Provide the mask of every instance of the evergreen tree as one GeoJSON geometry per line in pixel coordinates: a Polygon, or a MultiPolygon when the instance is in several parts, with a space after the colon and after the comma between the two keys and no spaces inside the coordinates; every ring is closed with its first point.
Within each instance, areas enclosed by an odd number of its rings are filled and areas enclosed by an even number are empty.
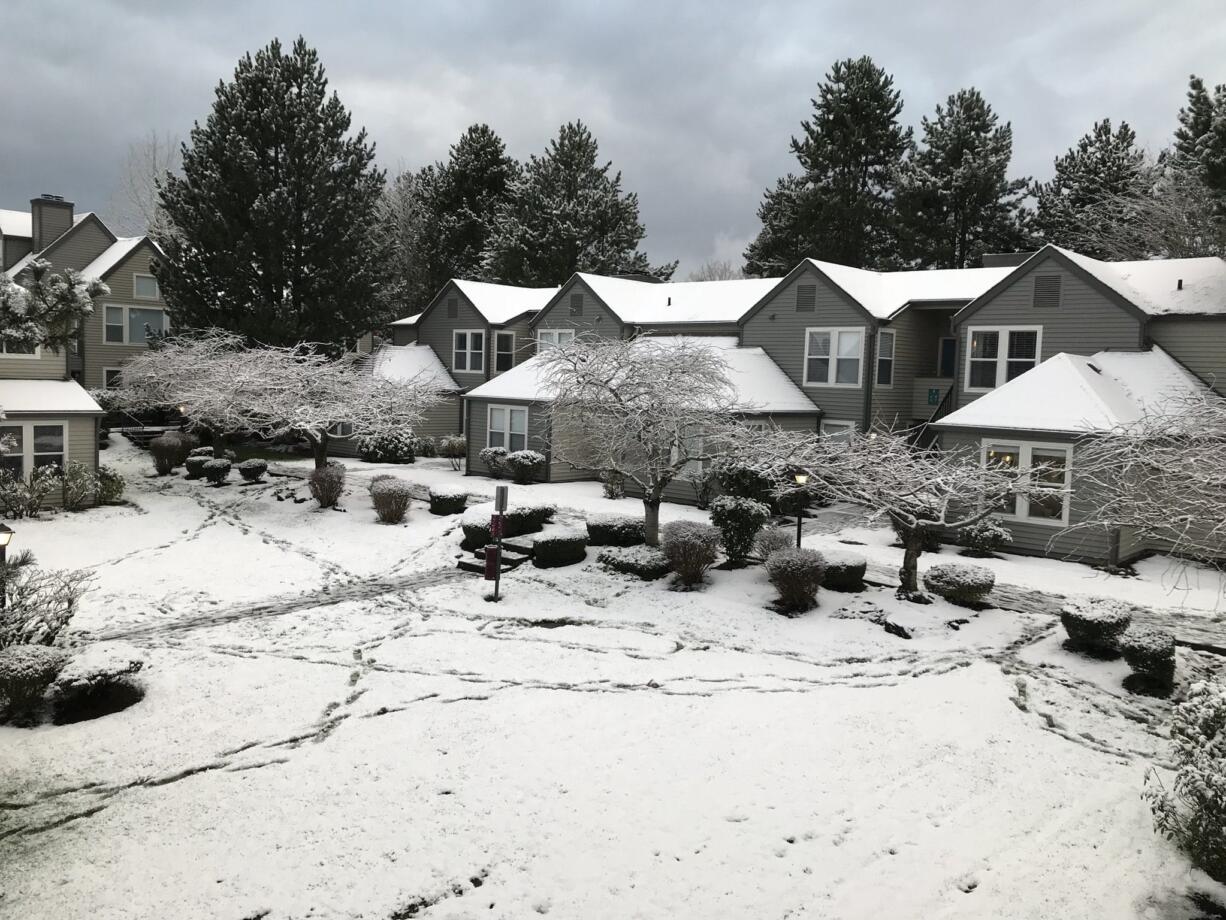
{"type": "Polygon", "coordinates": [[[935,119],[922,118],[922,145],[901,168],[897,181],[896,200],[901,224],[902,250],[908,261],[919,267],[961,268],[979,264],[983,252],[1017,250],[1023,243],[1021,204],[1030,180],[1007,178],[1012,151],[1011,124],[998,125],[998,118],[977,90],[971,88],[949,96],[945,108],[937,104],[935,119]]]}
{"type": "Polygon", "coordinates": [[[835,62],[819,89],[812,120],[802,121],[802,136],[791,140],[791,148],[800,166],[800,175],[787,175],[766,193],[758,214],[764,228],[745,252],[747,274],[761,276],[784,273],[805,256],[861,267],[884,268],[896,261],[896,221],[892,195],[894,179],[911,144],[911,132],[897,122],[903,106],[891,76],[866,57],[835,62]]]}
{"type": "Polygon", "coordinates": [[[219,83],[211,113],[203,125],[197,123],[182,151],[182,175],[165,174],[160,195],[162,206],[175,231],[165,238],[165,257],[154,269],[178,327],[219,327],[272,345],[309,341],[347,344],[386,320],[378,294],[386,259],[376,227],[384,175],[372,167],[374,152],[363,129],[348,138],[352,119],[335,94],[328,95],[326,76],[315,52],[300,37],[286,54],[279,41],[240,60],[232,81],[219,83]]]}
{"type": "Polygon", "coordinates": [[[1206,186],[1221,200],[1218,210],[1226,215],[1226,85],[1218,84],[1210,94],[1201,78],[1194,75],[1190,79],[1187,107],[1181,109],[1178,116],[1180,125],[1175,134],[1174,154],[1185,163],[1195,164],[1206,186]]]}
{"type": "Polygon", "coordinates": [[[1128,213],[1104,210],[1100,205],[1107,200],[1123,200],[1145,194],[1151,186],[1151,176],[1146,164],[1144,152],[1137,147],[1135,133],[1125,121],[1113,132],[1110,119],[1103,119],[1072,148],[1055,160],[1055,175],[1050,181],[1031,186],[1037,202],[1032,225],[1043,240],[1101,259],[1109,253],[1095,242],[1109,235],[1120,241],[1113,254],[1127,253],[1133,259],[1147,255],[1149,244],[1138,229],[1131,242],[1123,242],[1122,231],[1129,230],[1131,219],[1128,213]],[[1111,220],[1113,227],[1098,226],[1098,221],[1111,220]]]}
{"type": "MultiPolygon", "coordinates": [[[[1214,101],[1201,78],[1191,74],[1187,96],[1188,102],[1186,107],[1180,109],[1178,119],[1180,124],[1175,133],[1175,150],[1177,154],[1189,160],[1197,159],[1199,144],[1204,137],[1209,134],[1213,126],[1214,101]]],[[[1226,87],[1220,86],[1215,89],[1219,95],[1226,87]]]]}
{"type": "Polygon", "coordinates": [[[622,192],[620,172],[610,173],[612,163],[598,164],[598,143],[584,124],[575,122],[564,125],[543,156],[531,156],[498,212],[484,255],[485,275],[491,280],[509,284],[546,286],[561,283],[575,271],[602,273],[646,273],[667,280],[676,268],[676,262],[651,267],[645,254],[637,249],[646,231],[640,221],[637,194],[622,192]]]}

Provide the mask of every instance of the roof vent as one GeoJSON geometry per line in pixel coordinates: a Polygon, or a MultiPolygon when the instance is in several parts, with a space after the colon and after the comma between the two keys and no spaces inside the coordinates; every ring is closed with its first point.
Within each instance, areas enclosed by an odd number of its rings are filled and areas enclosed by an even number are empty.
{"type": "Polygon", "coordinates": [[[1090,369],[1096,373],[1101,375],[1102,373],[1101,369],[1096,365],[1092,363],[1088,363],[1087,365],[1090,369]]]}
{"type": "Polygon", "coordinates": [[[671,307],[671,296],[668,296],[666,305],[670,307],[671,307]]]}
{"type": "Polygon", "coordinates": [[[1183,279],[1181,278],[1177,280],[1177,290],[1182,291],[1183,289],[1183,279]]]}
{"type": "Polygon", "coordinates": [[[40,194],[40,198],[44,200],[60,202],[64,200],[63,196],[45,193],[40,194]]]}

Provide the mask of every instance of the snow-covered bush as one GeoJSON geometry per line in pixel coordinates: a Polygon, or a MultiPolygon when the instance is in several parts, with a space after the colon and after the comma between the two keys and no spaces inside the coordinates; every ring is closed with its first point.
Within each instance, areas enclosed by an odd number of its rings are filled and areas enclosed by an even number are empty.
{"type": "Polygon", "coordinates": [[[641,517],[608,514],[595,516],[587,521],[588,540],[591,545],[626,547],[644,544],[645,540],[645,521],[641,517]]]}
{"type": "Polygon", "coordinates": [[[329,508],[336,507],[339,503],[344,491],[345,477],[346,471],[344,465],[334,461],[328,461],[325,466],[314,468],[308,478],[308,484],[312,496],[318,503],[321,508],[329,508]]]}
{"type": "Polygon", "coordinates": [[[397,524],[403,520],[409,508],[411,500],[411,491],[408,482],[395,478],[386,478],[372,483],[370,490],[373,506],[379,520],[384,523],[397,524]]]}
{"type": "MultiPolygon", "coordinates": [[[[506,512],[503,517],[503,536],[508,538],[540,531],[545,523],[551,520],[557,509],[551,505],[542,504],[515,507],[506,512]]],[[[462,548],[466,550],[474,550],[491,542],[490,520],[494,512],[494,505],[489,502],[466,509],[461,525],[464,536],[462,548]]]]}
{"type": "Polygon", "coordinates": [[[117,470],[108,465],[100,465],[97,470],[96,478],[97,500],[99,504],[115,504],[121,500],[126,487],[125,479],[117,470]]]}
{"type": "Polygon", "coordinates": [[[776,484],[773,477],[766,473],[760,465],[737,459],[723,458],[716,460],[712,467],[721,494],[751,499],[770,505],[773,501],[776,484]]]}
{"type": "Polygon", "coordinates": [[[380,473],[371,477],[368,484],[368,493],[373,495],[374,486],[378,483],[384,481],[397,479],[398,478],[395,474],[387,473],[380,473]]]}
{"type": "Polygon", "coordinates": [[[1174,636],[1168,631],[1150,628],[1135,628],[1130,626],[1118,639],[1118,648],[1133,673],[1125,682],[1127,689],[1151,695],[1168,696],[1174,685],[1176,662],[1176,648],[1174,636]]]}
{"type": "Polygon", "coordinates": [[[864,590],[864,579],[867,568],[867,560],[863,555],[853,552],[836,550],[824,553],[825,571],[823,586],[831,590],[842,592],[858,592],[864,590]]]}
{"type": "Polygon", "coordinates": [[[779,594],[777,606],[783,612],[798,613],[811,609],[815,605],[817,592],[822,585],[825,569],[824,557],[815,550],[795,547],[776,551],[767,558],[765,565],[769,580],[779,594]]]}
{"type": "Polygon", "coordinates": [[[7,603],[0,610],[0,649],[13,645],[36,644],[51,645],[75,613],[80,599],[92,578],[88,573],[80,570],[44,570],[37,567],[33,554],[27,551],[10,557],[5,565],[4,590],[7,603]]]}
{"type": "Polygon", "coordinates": [[[709,524],[687,521],[673,521],[661,527],[661,550],[676,575],[680,585],[688,588],[701,583],[707,570],[717,560],[720,535],[718,529],[709,524]]]}
{"type": "Polygon", "coordinates": [[[174,469],[182,465],[196,447],[196,440],[190,436],[178,431],[168,431],[150,440],[149,450],[154,460],[155,468],[158,475],[170,475],[174,469]]]}
{"type": "Polygon", "coordinates": [[[99,643],[77,652],[55,678],[46,692],[46,700],[50,704],[53,721],[57,724],[67,724],[94,718],[123,710],[143,698],[145,689],[142,681],[136,676],[144,666],[144,658],[137,650],[118,644],[99,643]]]}
{"type": "Polygon", "coordinates": [[[13,474],[9,469],[0,470],[0,516],[11,518],[37,517],[42,510],[47,499],[60,486],[60,477],[58,468],[53,466],[36,467],[27,478],[13,474]]]}
{"type": "Polygon", "coordinates": [[[412,449],[417,457],[426,458],[434,458],[438,456],[438,447],[435,441],[431,438],[414,436],[412,439],[412,449]]]}
{"type": "Polygon", "coordinates": [[[9,722],[21,726],[37,724],[42,719],[43,695],[67,662],[68,654],[63,650],[42,645],[14,645],[0,650],[0,723],[9,722]]]}
{"type": "Polygon", "coordinates": [[[360,459],[367,462],[388,463],[415,463],[415,439],[410,432],[401,430],[369,435],[357,439],[356,444],[360,459]]]}
{"type": "Polygon", "coordinates": [[[86,465],[76,461],[69,461],[65,466],[62,476],[62,497],[63,507],[69,511],[79,511],[88,506],[94,499],[97,489],[97,481],[95,476],[86,465]]]}
{"type": "Polygon", "coordinates": [[[795,537],[790,528],[772,527],[761,531],[755,539],[754,549],[758,557],[764,560],[776,551],[793,547],[795,543],[795,537]]]}
{"type": "Polygon", "coordinates": [[[602,549],[597,556],[597,562],[608,568],[623,574],[632,575],[643,580],[655,580],[663,577],[671,571],[671,565],[661,550],[643,545],[621,547],[617,546],[602,549]]]}
{"type": "Polygon", "coordinates": [[[585,533],[575,530],[548,534],[537,538],[533,545],[533,565],[540,568],[560,567],[582,562],[586,557],[587,537],[585,533]]]}
{"type": "Polygon", "coordinates": [[[615,500],[624,498],[626,494],[624,475],[617,471],[607,470],[601,472],[600,477],[602,485],[602,493],[605,498],[615,500]]]}
{"type": "Polygon", "coordinates": [[[261,459],[253,458],[244,461],[238,464],[237,468],[243,480],[254,483],[260,481],[262,477],[266,474],[268,467],[267,462],[261,459]]]}
{"type": "Polygon", "coordinates": [[[924,584],[927,590],[954,604],[963,605],[976,605],[984,603],[995,582],[994,573],[986,567],[959,563],[943,563],[931,567],[924,575],[924,584]]]}
{"type": "Polygon", "coordinates": [[[437,443],[437,452],[438,456],[448,459],[452,470],[459,471],[462,465],[461,461],[466,457],[467,441],[462,435],[449,435],[439,439],[437,443]]]}
{"type": "Polygon", "coordinates": [[[212,448],[204,448],[210,451],[209,455],[199,454],[194,454],[190,456],[184,461],[185,473],[185,478],[190,479],[197,479],[202,478],[204,471],[204,465],[212,460],[211,452],[212,448]]]}
{"type": "Polygon", "coordinates": [[[505,463],[517,484],[527,485],[535,481],[540,472],[544,470],[546,463],[545,455],[533,450],[519,450],[506,455],[505,463]]]}
{"type": "Polygon", "coordinates": [[[438,488],[432,488],[429,492],[429,505],[431,513],[437,515],[450,515],[464,512],[467,501],[467,492],[458,489],[438,488]]]}
{"type": "Polygon", "coordinates": [[[1061,621],[1068,635],[1065,645],[1067,649],[1101,659],[1114,659],[1119,657],[1118,640],[1130,626],[1131,614],[1127,607],[1119,601],[1107,598],[1088,598],[1070,601],[1061,608],[1061,621]]]}
{"type": "Polygon", "coordinates": [[[485,447],[479,453],[479,459],[485,466],[490,476],[495,479],[501,479],[509,471],[506,464],[507,450],[502,447],[485,447]]]}
{"type": "Polygon", "coordinates": [[[726,554],[731,562],[741,564],[752,549],[756,537],[770,516],[770,510],[767,505],[754,499],[730,495],[723,495],[712,501],[710,514],[712,523],[719,531],[726,554]]]}
{"type": "Polygon", "coordinates": [[[1175,708],[1171,731],[1175,768],[1174,782],[1170,790],[1166,789],[1154,769],[1147,774],[1144,796],[1150,804],[1157,832],[1181,847],[1194,864],[1220,883],[1226,884],[1226,686],[1211,682],[1198,682],[1190,688],[1187,699],[1175,708]]]}
{"type": "Polygon", "coordinates": [[[212,484],[219,485],[225,482],[228,478],[232,468],[232,460],[221,458],[206,460],[202,470],[206,479],[212,484]]]}
{"type": "Polygon", "coordinates": [[[967,555],[978,557],[990,557],[1013,542],[1012,534],[997,517],[988,517],[961,528],[958,533],[960,541],[967,551],[967,555]]]}
{"type": "Polygon", "coordinates": [[[214,446],[201,446],[190,449],[188,456],[191,457],[202,457],[212,459],[215,455],[214,446]]]}

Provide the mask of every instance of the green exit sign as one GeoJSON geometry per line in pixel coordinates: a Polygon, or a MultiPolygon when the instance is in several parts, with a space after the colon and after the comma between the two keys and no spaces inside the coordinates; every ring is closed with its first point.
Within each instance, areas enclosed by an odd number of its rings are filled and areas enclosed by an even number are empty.
{"type": "Polygon", "coordinates": [[[940,388],[928,388],[927,395],[927,404],[935,406],[940,404],[941,400],[941,392],[940,388]]]}

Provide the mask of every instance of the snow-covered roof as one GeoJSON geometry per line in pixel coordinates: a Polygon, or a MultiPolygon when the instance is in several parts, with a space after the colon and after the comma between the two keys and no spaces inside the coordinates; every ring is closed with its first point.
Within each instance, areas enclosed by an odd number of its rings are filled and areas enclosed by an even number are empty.
{"type": "Polygon", "coordinates": [[[591,290],[624,322],[634,324],[690,323],[710,322],[733,323],[737,321],[776,286],[780,279],[741,279],[716,281],[656,283],[584,273],[577,273],[591,290]]]}
{"type": "Polygon", "coordinates": [[[556,294],[558,288],[531,288],[464,280],[453,279],[453,282],[488,322],[497,325],[507,322],[524,313],[538,311],[556,294]]]}
{"type": "Polygon", "coordinates": [[[809,263],[821,271],[877,319],[889,319],[909,303],[915,301],[970,301],[980,296],[1013,271],[1013,267],[914,270],[910,271],[878,272],[810,259],[809,263]]]}
{"type": "Polygon", "coordinates": [[[416,325],[422,314],[419,313],[412,316],[400,319],[392,322],[388,325],[394,326],[407,327],[411,327],[416,325]]]}
{"type": "Polygon", "coordinates": [[[1051,247],[1149,315],[1203,315],[1226,314],[1226,259],[1211,257],[1105,262],[1058,247],[1051,247]]]}
{"type": "Polygon", "coordinates": [[[456,391],[461,389],[431,347],[424,345],[381,345],[370,358],[373,375],[392,380],[431,380],[439,390],[456,391]]]}
{"type": "Polygon", "coordinates": [[[0,209],[0,235],[16,237],[32,238],[32,217],[30,212],[4,209],[0,209]]]}
{"type": "Polygon", "coordinates": [[[0,408],[6,415],[29,414],[63,415],[68,414],[102,414],[103,410],[80,384],[73,380],[0,379],[0,408]]]}
{"type": "Polygon", "coordinates": [[[16,279],[19,274],[34,260],[39,256],[39,253],[28,253],[7,269],[4,273],[9,279],[16,279]]]}
{"type": "Polygon", "coordinates": [[[129,255],[144,241],[145,237],[139,237],[119,238],[84,268],[80,272],[85,279],[102,279],[129,255]]]}
{"type": "MultiPolygon", "coordinates": [[[[739,347],[735,337],[668,336],[642,338],[643,342],[674,342],[706,347],[716,350],[727,366],[727,375],[737,390],[740,409],[749,413],[820,412],[818,408],[762,349],[757,347],[739,347]]],[[[469,391],[466,396],[471,398],[534,401],[547,401],[554,395],[551,387],[543,378],[543,364],[539,357],[534,357],[469,391]]]]}
{"type": "Polygon", "coordinates": [[[1160,413],[1177,406],[1180,401],[1205,393],[1207,388],[1159,347],[1145,352],[1100,352],[1090,357],[1061,353],[934,423],[937,428],[1003,429],[1079,433],[1108,430],[1137,422],[1147,411],[1160,413]]]}

